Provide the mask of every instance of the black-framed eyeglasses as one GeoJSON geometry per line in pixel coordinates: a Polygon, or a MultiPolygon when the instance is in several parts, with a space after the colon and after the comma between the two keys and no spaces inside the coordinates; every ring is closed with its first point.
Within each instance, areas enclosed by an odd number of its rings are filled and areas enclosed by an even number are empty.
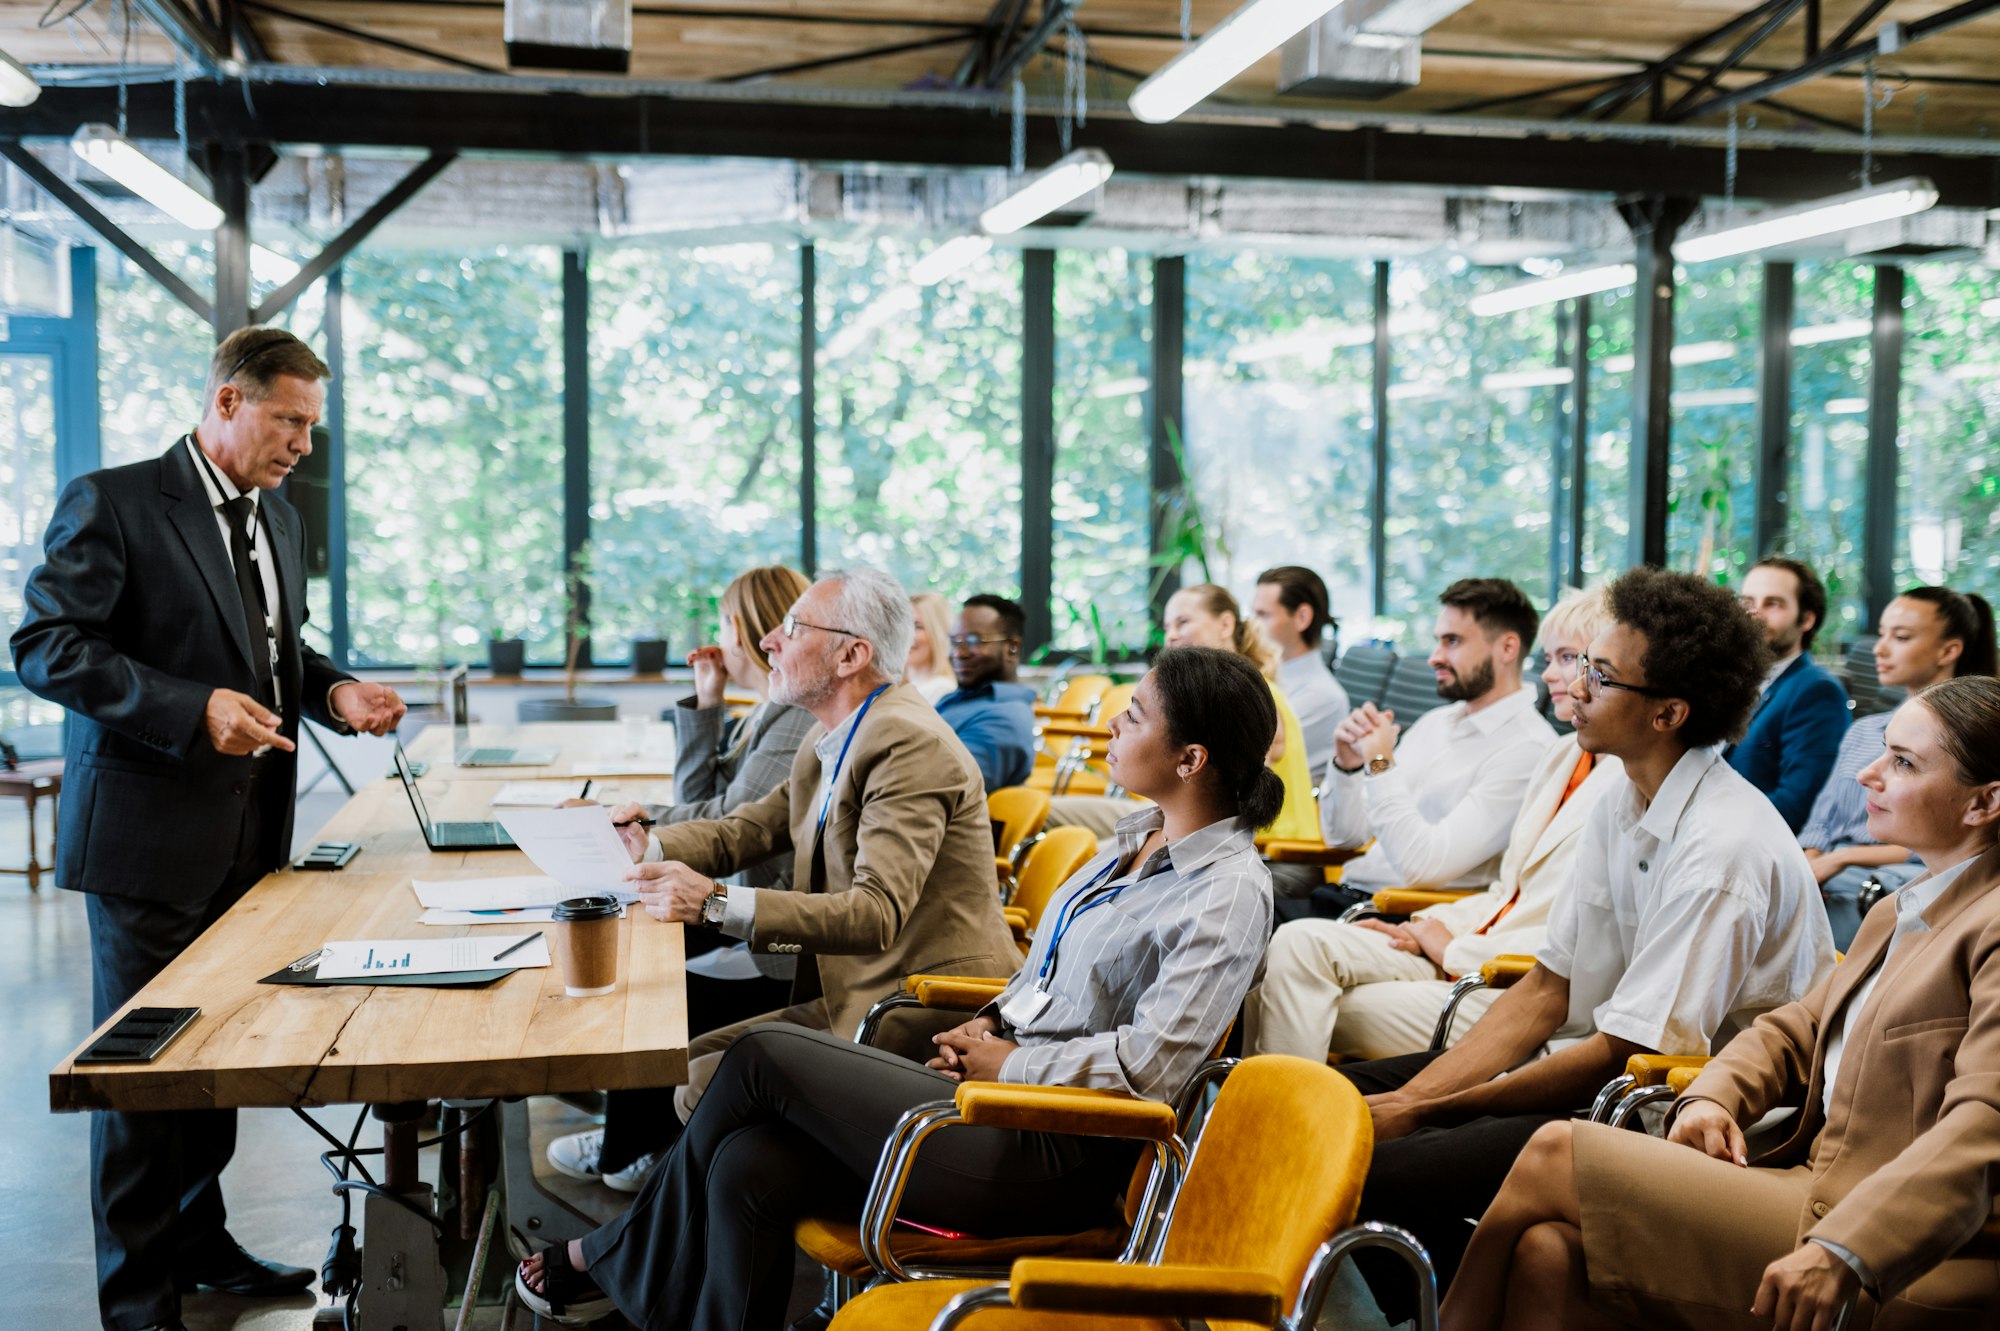
{"type": "Polygon", "coordinates": [[[1660,699],[1672,697],[1670,693],[1653,687],[1622,682],[1609,678],[1601,668],[1586,655],[1577,658],[1577,677],[1585,682],[1587,689],[1594,694],[1604,689],[1617,689],[1632,692],[1643,696],[1660,699]]]}
{"type": "Polygon", "coordinates": [[[953,635],[946,640],[953,649],[964,648],[978,649],[988,645],[1004,644],[1016,640],[1010,636],[984,637],[976,635],[953,635]]]}
{"type": "Polygon", "coordinates": [[[787,639],[796,638],[798,629],[806,628],[855,637],[859,636],[849,631],[804,621],[794,614],[788,613],[781,623],[781,630],[787,639]]]}

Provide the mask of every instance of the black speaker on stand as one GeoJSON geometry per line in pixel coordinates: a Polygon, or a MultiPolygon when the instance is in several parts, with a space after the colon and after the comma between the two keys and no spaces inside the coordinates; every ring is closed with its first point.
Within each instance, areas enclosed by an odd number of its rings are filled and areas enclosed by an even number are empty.
{"type": "Polygon", "coordinates": [[[332,486],[330,436],[325,426],[314,426],[311,431],[311,453],[300,462],[285,483],[284,496],[300,514],[304,526],[306,550],[306,574],[309,578],[327,576],[330,572],[330,498],[332,486]]]}

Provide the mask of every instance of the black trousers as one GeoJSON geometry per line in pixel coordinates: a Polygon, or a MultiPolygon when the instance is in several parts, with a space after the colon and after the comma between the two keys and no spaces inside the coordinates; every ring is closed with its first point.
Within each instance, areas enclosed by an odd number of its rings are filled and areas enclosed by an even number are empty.
{"type": "MultiPolygon", "coordinates": [[[[776,1023],[755,1029],[733,1042],[679,1142],[651,1174],[630,1210],[581,1241],[590,1276],[641,1331],[777,1331],[785,1323],[794,1266],[793,1224],[808,1215],[857,1219],[884,1142],[905,1110],[952,1096],[956,1083],[915,1063],[820,1032],[776,1023]]],[[[904,1197],[903,1215],[990,1238],[1106,1223],[1115,1216],[1138,1155],[1132,1143],[963,1127],[938,1132],[925,1144],[904,1197]]]]}
{"type": "MultiPolygon", "coordinates": [[[[1359,1209],[1359,1218],[1395,1224],[1412,1232],[1430,1252],[1441,1294],[1450,1285],[1476,1222],[1497,1195],[1504,1178],[1534,1132],[1544,1124],[1570,1117],[1567,1112],[1481,1118],[1451,1127],[1423,1128],[1405,1137],[1376,1144],[1359,1209]]],[[[1415,1317],[1414,1281],[1405,1263],[1377,1250],[1358,1253],[1357,1264],[1391,1325],[1415,1317]]],[[[1441,1055],[1429,1052],[1336,1066],[1365,1096],[1399,1089],[1441,1055]]]]}
{"type": "MultiPolygon", "coordinates": [[[[607,1096],[600,1169],[607,1174],[622,1170],[645,1155],[665,1151],[681,1134],[682,1126],[673,1102],[676,1086],[612,1091],[607,1096]]],[[[788,1006],[792,989],[790,981],[764,977],[739,980],[721,980],[690,973],[685,977],[689,1037],[697,1036],[788,1006]]],[[[684,932],[688,957],[715,950],[733,941],[711,929],[689,929],[684,932]]]]}
{"type": "MultiPolygon", "coordinates": [[[[227,1240],[220,1175],[232,1156],[237,1136],[234,1109],[93,1113],[91,1125],[91,1189],[101,1318],[106,1331],[133,1331],[178,1317],[180,1300],[173,1283],[174,1269],[186,1256],[208,1251],[227,1240]]],[[[251,789],[234,865],[209,896],[194,901],[166,902],[88,895],[86,901],[92,952],[93,1019],[100,1026],[266,874],[273,861],[266,830],[283,824],[262,807],[267,791],[251,789]]]]}

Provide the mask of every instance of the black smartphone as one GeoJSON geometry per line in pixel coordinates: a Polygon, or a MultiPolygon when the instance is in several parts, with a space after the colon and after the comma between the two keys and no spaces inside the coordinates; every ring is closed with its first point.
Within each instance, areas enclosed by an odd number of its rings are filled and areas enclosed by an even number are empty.
{"type": "Polygon", "coordinates": [[[76,1057],[75,1063],[140,1063],[153,1061],[200,1013],[199,1007],[163,1008],[143,1007],[130,1010],[108,1030],[76,1057]]]}

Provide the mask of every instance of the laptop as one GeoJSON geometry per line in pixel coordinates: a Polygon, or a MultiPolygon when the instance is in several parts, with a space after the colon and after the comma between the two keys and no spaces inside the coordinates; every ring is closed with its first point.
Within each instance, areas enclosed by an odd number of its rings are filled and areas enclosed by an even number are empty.
{"type": "Polygon", "coordinates": [[[466,666],[460,664],[448,677],[455,746],[455,765],[465,767],[546,766],[553,764],[559,755],[557,749],[536,747],[475,746],[471,741],[469,704],[466,666]]]}
{"type": "Polygon", "coordinates": [[[399,740],[394,743],[394,761],[397,774],[405,789],[428,846],[432,851],[476,849],[517,849],[516,844],[498,821],[433,822],[429,817],[408,758],[399,740]]]}

